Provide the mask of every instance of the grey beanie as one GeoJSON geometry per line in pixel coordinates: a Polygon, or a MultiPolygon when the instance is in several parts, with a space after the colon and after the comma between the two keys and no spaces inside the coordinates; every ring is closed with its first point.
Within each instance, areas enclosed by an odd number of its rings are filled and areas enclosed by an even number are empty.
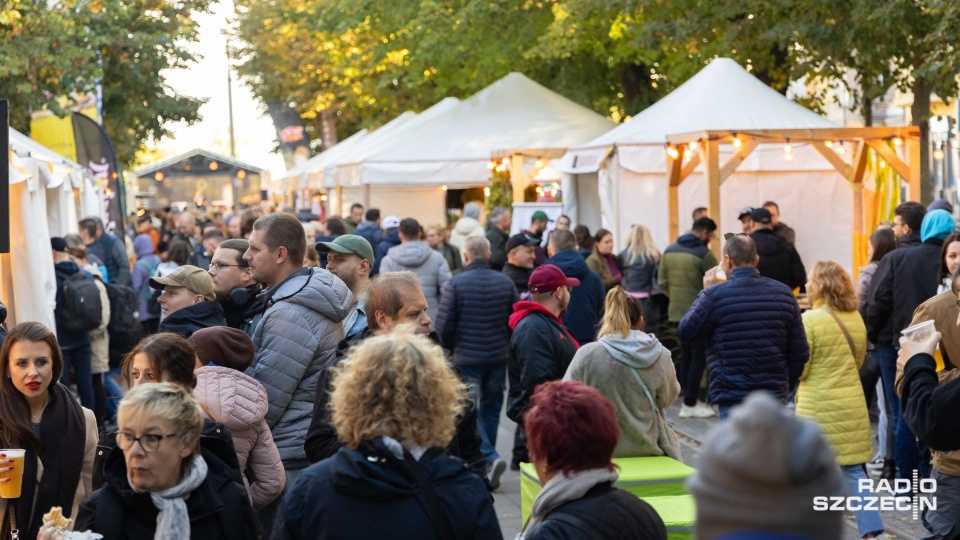
{"type": "Polygon", "coordinates": [[[464,216],[476,219],[480,219],[480,206],[474,202],[468,202],[464,208],[464,216]]]}
{"type": "Polygon", "coordinates": [[[947,201],[943,199],[937,199],[930,203],[930,204],[927,208],[927,212],[939,209],[944,210],[952,214],[953,212],[953,208],[951,204],[947,201]]]}
{"type": "Polygon", "coordinates": [[[697,512],[694,535],[699,540],[710,540],[726,534],[741,532],[764,532],[789,533],[820,540],[841,540],[843,533],[843,512],[814,512],[813,497],[846,496],[847,487],[833,451],[815,423],[798,418],[784,409],[780,402],[767,393],[755,392],[709,435],[697,471],[687,482],[688,491],[695,497],[697,512]]]}

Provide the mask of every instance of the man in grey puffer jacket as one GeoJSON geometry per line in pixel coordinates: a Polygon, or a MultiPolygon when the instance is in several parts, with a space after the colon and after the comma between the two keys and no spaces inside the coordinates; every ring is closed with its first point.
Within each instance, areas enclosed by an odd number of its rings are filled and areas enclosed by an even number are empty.
{"type": "Polygon", "coordinates": [[[428,305],[427,313],[432,320],[436,319],[441,293],[447,282],[451,280],[452,274],[446,261],[440,253],[432,249],[428,243],[420,240],[421,227],[418,221],[412,218],[407,218],[400,221],[399,234],[402,244],[389,249],[380,266],[380,273],[407,271],[414,272],[418,277],[428,305]]]}
{"type": "Polygon", "coordinates": [[[324,269],[303,267],[306,240],[303,227],[294,216],[274,212],[255,221],[244,258],[252,269],[254,279],[267,287],[258,297],[262,311],[252,338],[256,351],[255,361],[245,372],[262,384],[267,391],[269,404],[266,420],[280,453],[286,475],[286,485],[288,490],[300,472],[310,464],[304,450],[305,437],[312,417],[314,395],[321,368],[334,359],[337,344],[344,337],[342,325],[352,303],[352,294],[344,282],[324,269]]]}

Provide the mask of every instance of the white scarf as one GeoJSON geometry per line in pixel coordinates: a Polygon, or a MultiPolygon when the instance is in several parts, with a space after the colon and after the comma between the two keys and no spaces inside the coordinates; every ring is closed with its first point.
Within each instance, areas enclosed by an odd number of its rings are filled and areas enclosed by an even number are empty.
{"type": "MultiPolygon", "coordinates": [[[[524,532],[531,531],[555,508],[567,502],[582,498],[587,492],[595,486],[602,483],[615,483],[618,479],[618,473],[604,468],[574,472],[569,475],[561,472],[548,481],[534,501],[531,513],[523,529],[524,532]]],[[[523,532],[516,538],[523,539],[523,532]]]]}
{"type": "MultiPolygon", "coordinates": [[[[159,540],[184,539],[190,537],[190,520],[185,500],[207,477],[208,467],[202,456],[197,455],[183,463],[185,468],[183,478],[179,484],[166,490],[158,492],[149,492],[154,505],[159,511],[154,539],[159,540]]],[[[130,484],[134,492],[141,493],[146,492],[133,486],[132,481],[130,484]]]]}

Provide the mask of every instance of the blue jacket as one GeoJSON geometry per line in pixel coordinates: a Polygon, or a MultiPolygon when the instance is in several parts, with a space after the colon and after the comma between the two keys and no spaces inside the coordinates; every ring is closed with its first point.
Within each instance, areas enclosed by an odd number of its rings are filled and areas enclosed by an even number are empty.
{"type": "Polygon", "coordinates": [[[606,290],[600,277],[588,267],[584,258],[576,251],[570,249],[561,251],[546,261],[546,264],[552,264],[560,268],[566,276],[580,279],[580,286],[572,288],[570,302],[567,310],[562,319],[564,324],[581,345],[595,341],[596,337],[597,327],[603,316],[606,290]]]}
{"type": "Polygon", "coordinates": [[[363,237],[368,241],[375,253],[378,245],[382,240],[385,234],[376,222],[364,221],[358,225],[353,234],[363,237]]]}
{"type": "MultiPolygon", "coordinates": [[[[75,333],[68,333],[62,330],[58,325],[56,334],[58,343],[61,349],[66,349],[78,347],[87,344],[91,344],[91,336],[89,332],[75,333]]],[[[56,303],[54,317],[54,321],[59,321],[63,302],[63,280],[60,276],[56,276],[56,303]]],[[[82,271],[77,264],[71,261],[63,261],[55,264],[55,271],[70,276],[82,271]]]]}
{"type": "Polygon", "coordinates": [[[105,233],[98,239],[86,246],[86,250],[102,261],[106,267],[109,283],[123,285],[132,286],[130,265],[126,250],[125,244],[123,240],[109,233],[105,233]]]}
{"type": "Polygon", "coordinates": [[[681,342],[706,340],[710,398],[713,403],[732,405],[739,403],[748,395],[757,390],[765,390],[782,399],[797,385],[809,356],[809,348],[798,305],[791,291],[787,286],[768,278],[763,278],[755,268],[744,267],[733,270],[726,281],[702,291],[679,324],[678,331],[681,342]]]}
{"type": "Polygon", "coordinates": [[[401,243],[398,229],[393,229],[384,233],[382,238],[376,246],[373,246],[375,250],[375,260],[371,270],[371,276],[376,275],[379,273],[382,260],[387,256],[389,249],[398,245],[401,243]]]}
{"type": "Polygon", "coordinates": [[[508,323],[514,304],[519,301],[519,295],[511,279],[502,273],[492,270],[486,261],[473,261],[447,284],[443,292],[435,324],[442,346],[453,351],[453,358],[458,366],[466,368],[505,366],[508,358],[511,333],[508,323]]]}
{"type": "MultiPolygon", "coordinates": [[[[351,538],[365,539],[388,538],[399,540],[430,540],[439,538],[424,507],[421,491],[409,464],[394,453],[381,438],[361,443],[357,450],[342,448],[332,457],[312,465],[303,472],[284,498],[274,537],[281,540],[317,540],[351,538]]],[[[452,540],[501,540],[502,535],[491,498],[482,480],[468,470],[463,461],[448,455],[438,448],[429,448],[416,462],[430,486],[453,533],[452,540]]]]}

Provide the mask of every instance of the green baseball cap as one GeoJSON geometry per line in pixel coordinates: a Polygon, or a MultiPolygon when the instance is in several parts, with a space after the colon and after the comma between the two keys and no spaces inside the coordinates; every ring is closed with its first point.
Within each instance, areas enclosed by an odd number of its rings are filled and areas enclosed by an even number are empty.
{"type": "Polygon", "coordinates": [[[315,245],[317,252],[324,253],[332,251],[345,254],[353,254],[369,261],[372,265],[375,261],[374,251],[370,243],[364,238],[360,236],[351,234],[342,235],[329,242],[319,242],[315,245]]]}
{"type": "Polygon", "coordinates": [[[541,211],[536,211],[531,218],[531,223],[535,221],[544,221],[551,222],[556,221],[549,218],[545,212],[541,211]]]}

